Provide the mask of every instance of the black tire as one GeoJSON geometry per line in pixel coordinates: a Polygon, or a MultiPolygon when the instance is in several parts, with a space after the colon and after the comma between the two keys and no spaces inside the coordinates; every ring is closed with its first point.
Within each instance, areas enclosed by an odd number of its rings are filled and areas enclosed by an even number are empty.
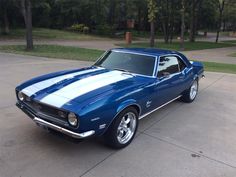
{"type": "MultiPolygon", "coordinates": [[[[132,141],[135,136],[138,126],[138,114],[137,110],[133,107],[129,107],[124,110],[118,115],[116,117],[111,124],[104,135],[105,143],[110,147],[116,149],[120,149],[125,147],[129,145],[132,141]],[[135,122],[136,120],[135,128],[133,128],[134,131],[131,138],[131,135],[130,138],[127,142],[123,143],[120,143],[119,139],[118,141],[118,127],[120,126],[124,116],[128,114],[129,113],[132,113],[130,114],[135,115],[135,122]]],[[[130,124],[131,126],[131,123],[130,124]]]]}
{"type": "Polygon", "coordinates": [[[190,103],[194,101],[198,93],[198,90],[199,84],[197,79],[195,80],[194,81],[190,87],[190,88],[183,92],[181,99],[181,101],[188,103],[190,103]],[[191,94],[191,90],[194,85],[195,83],[196,85],[197,89],[196,87],[196,92],[195,96],[192,97],[191,94]]]}

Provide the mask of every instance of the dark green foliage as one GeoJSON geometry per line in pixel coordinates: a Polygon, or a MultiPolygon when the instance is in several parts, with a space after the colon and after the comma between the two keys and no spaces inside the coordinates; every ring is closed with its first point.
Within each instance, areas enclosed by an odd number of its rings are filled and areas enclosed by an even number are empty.
{"type": "MultiPolygon", "coordinates": [[[[127,30],[127,20],[130,19],[135,21],[134,31],[150,31],[150,25],[148,20],[154,16],[150,13],[148,18],[148,0],[39,0],[41,1],[31,0],[32,6],[33,26],[36,27],[63,29],[67,29],[76,24],[85,24],[88,28],[79,31],[89,31],[93,33],[104,35],[114,35],[118,32],[127,30]]],[[[197,30],[205,31],[210,30],[216,30],[219,16],[217,4],[218,0],[207,0],[189,1],[185,0],[185,31],[189,31],[192,24],[197,30]],[[192,2],[198,2],[195,7],[194,13],[196,17],[192,17],[192,2]],[[192,22],[194,18],[194,25],[192,22]]],[[[180,35],[181,23],[181,4],[182,0],[153,0],[157,6],[155,10],[156,17],[155,20],[155,32],[158,34],[164,34],[164,37],[167,43],[170,42],[173,36],[180,35]]],[[[7,30],[6,19],[6,15],[9,23],[9,29],[18,27],[24,27],[24,22],[20,6],[20,0],[0,0],[0,23],[2,31],[7,30]]],[[[236,0],[226,0],[225,9],[223,15],[223,19],[222,23],[223,30],[235,30],[236,26],[236,0]]]]}
{"type": "Polygon", "coordinates": [[[72,26],[67,29],[73,31],[75,32],[78,32],[87,34],[89,31],[89,27],[84,24],[73,24],[72,26]]]}
{"type": "MultiPolygon", "coordinates": [[[[220,43],[206,42],[202,42],[198,41],[200,42],[186,42],[185,45],[185,50],[187,51],[194,50],[211,49],[216,48],[231,47],[236,45],[232,43],[220,43]]],[[[169,44],[169,43],[162,42],[158,42],[158,44],[156,45],[154,45],[154,47],[163,49],[176,50],[180,50],[179,42],[173,42],[169,44]]],[[[130,45],[122,44],[118,44],[119,46],[126,47],[142,48],[146,48],[149,47],[149,43],[145,42],[147,43],[133,43],[130,45]]]]}

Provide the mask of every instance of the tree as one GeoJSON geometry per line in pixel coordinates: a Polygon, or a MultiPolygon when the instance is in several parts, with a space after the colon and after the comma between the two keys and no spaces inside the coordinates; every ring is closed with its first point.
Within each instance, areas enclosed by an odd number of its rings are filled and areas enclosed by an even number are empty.
{"type": "Polygon", "coordinates": [[[150,47],[154,47],[155,39],[155,22],[157,10],[157,4],[155,0],[148,0],[148,17],[150,24],[150,47]]]}
{"type": "Polygon", "coordinates": [[[236,32],[236,0],[227,0],[227,4],[226,2],[223,15],[223,24],[224,26],[223,30],[231,30],[235,32],[236,32]]]}
{"type": "Polygon", "coordinates": [[[23,15],[26,28],[26,48],[27,50],[31,50],[33,49],[33,45],[32,28],[32,14],[31,7],[32,9],[31,0],[21,0],[21,4],[22,12],[23,15]]]}
{"type": "Polygon", "coordinates": [[[218,4],[219,16],[218,22],[217,29],[216,39],[215,42],[218,43],[219,35],[219,34],[221,30],[222,20],[225,3],[225,0],[218,0],[218,4]]]}
{"type": "Polygon", "coordinates": [[[3,26],[2,33],[7,35],[7,33],[8,35],[10,31],[9,28],[9,22],[8,13],[9,7],[11,3],[10,0],[0,0],[0,9],[2,12],[2,16],[3,20],[2,18],[3,24],[2,22],[3,26]]]}
{"type": "Polygon", "coordinates": [[[110,0],[109,3],[109,7],[108,18],[108,22],[110,25],[114,25],[115,18],[116,4],[116,0],[110,0]]]}
{"type": "Polygon", "coordinates": [[[196,29],[197,25],[196,26],[197,22],[197,11],[199,7],[199,5],[201,2],[201,0],[192,0],[190,6],[191,10],[190,8],[190,28],[189,41],[191,42],[195,42],[196,29]]]}
{"type": "Polygon", "coordinates": [[[159,4],[158,9],[158,15],[159,19],[157,19],[161,22],[162,30],[164,35],[164,39],[165,43],[173,42],[172,41],[174,31],[175,33],[177,28],[178,29],[180,18],[179,19],[180,14],[179,12],[181,8],[180,5],[181,5],[180,0],[174,0],[176,1],[170,0],[159,0],[158,3],[159,4]]]}
{"type": "Polygon", "coordinates": [[[210,31],[208,30],[214,31],[217,27],[217,10],[218,6],[216,2],[217,0],[204,0],[204,1],[201,6],[200,11],[198,15],[198,28],[204,31],[205,32],[210,31]]]}
{"type": "Polygon", "coordinates": [[[181,4],[182,2],[181,17],[181,37],[180,41],[181,39],[180,44],[180,49],[183,50],[184,50],[184,38],[185,24],[185,4],[184,0],[182,0],[181,4]]]}

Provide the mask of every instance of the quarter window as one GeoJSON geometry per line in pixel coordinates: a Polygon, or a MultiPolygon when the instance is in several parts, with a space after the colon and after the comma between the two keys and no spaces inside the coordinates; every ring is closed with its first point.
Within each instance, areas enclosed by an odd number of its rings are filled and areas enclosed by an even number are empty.
{"type": "Polygon", "coordinates": [[[178,57],[180,71],[182,71],[186,68],[186,64],[179,58],[178,57]]]}
{"type": "Polygon", "coordinates": [[[179,71],[179,66],[178,59],[174,56],[166,56],[164,57],[160,57],[158,69],[158,77],[160,77],[171,74],[178,73],[179,71]]]}

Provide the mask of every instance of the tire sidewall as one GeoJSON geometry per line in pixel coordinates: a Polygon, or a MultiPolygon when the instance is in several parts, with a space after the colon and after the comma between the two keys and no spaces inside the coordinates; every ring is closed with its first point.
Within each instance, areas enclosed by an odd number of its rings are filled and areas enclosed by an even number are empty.
{"type": "Polygon", "coordinates": [[[105,139],[108,145],[113,148],[118,149],[124,148],[125,147],[129,145],[132,141],[136,134],[139,122],[138,119],[138,113],[136,109],[132,107],[128,107],[119,113],[115,118],[109,127],[105,134],[105,139]],[[136,121],[136,125],[134,133],[132,137],[127,143],[123,144],[120,143],[117,138],[117,130],[123,117],[127,112],[131,112],[135,114],[136,121]]]}
{"type": "Polygon", "coordinates": [[[190,102],[193,102],[197,96],[198,94],[199,84],[197,79],[196,78],[189,89],[188,95],[189,97],[190,102]],[[194,98],[192,99],[190,95],[191,93],[191,88],[196,81],[197,85],[197,92],[194,98]]]}

